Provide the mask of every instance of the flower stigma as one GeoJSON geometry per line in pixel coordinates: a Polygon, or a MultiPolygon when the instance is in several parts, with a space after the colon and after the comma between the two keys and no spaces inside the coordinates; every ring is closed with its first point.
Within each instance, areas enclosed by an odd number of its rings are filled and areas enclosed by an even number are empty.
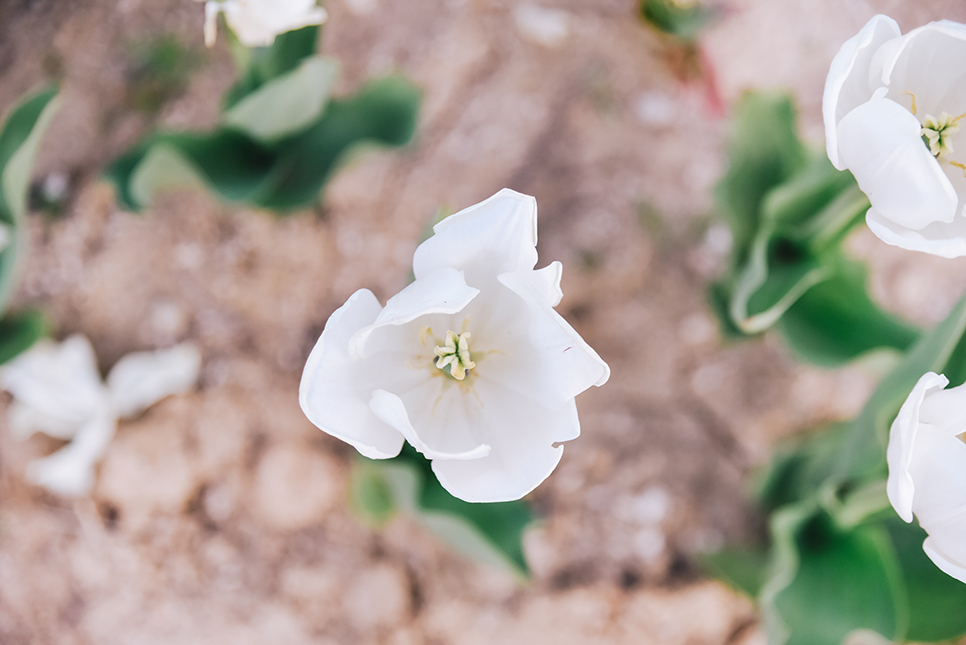
{"type": "Polygon", "coordinates": [[[437,345],[434,349],[436,356],[434,363],[437,368],[447,373],[445,368],[449,367],[449,374],[455,379],[461,381],[466,377],[466,372],[476,367],[476,363],[472,361],[468,341],[471,334],[465,331],[459,334],[449,329],[443,346],[437,345]]]}
{"type": "Polygon", "coordinates": [[[966,116],[966,112],[954,118],[944,110],[938,118],[928,115],[924,118],[921,133],[927,142],[931,152],[936,157],[953,152],[951,136],[960,130],[958,121],[966,116]]]}

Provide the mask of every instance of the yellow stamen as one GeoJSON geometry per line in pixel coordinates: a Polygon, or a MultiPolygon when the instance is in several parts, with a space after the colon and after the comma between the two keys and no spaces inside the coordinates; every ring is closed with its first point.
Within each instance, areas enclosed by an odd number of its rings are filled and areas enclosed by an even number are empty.
{"type": "Polygon", "coordinates": [[[953,161],[949,161],[950,165],[951,165],[960,169],[964,171],[964,177],[966,177],[966,165],[963,164],[958,162],[953,161]]]}
{"type": "Polygon", "coordinates": [[[901,94],[911,96],[911,105],[910,110],[913,115],[917,115],[917,103],[915,94],[909,90],[901,92],[901,94]]]}

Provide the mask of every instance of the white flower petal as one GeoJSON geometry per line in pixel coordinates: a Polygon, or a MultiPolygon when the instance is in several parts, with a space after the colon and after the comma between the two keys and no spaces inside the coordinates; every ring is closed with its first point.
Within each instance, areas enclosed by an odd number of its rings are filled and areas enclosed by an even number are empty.
{"type": "Polygon", "coordinates": [[[891,428],[887,454],[889,472],[887,484],[887,494],[891,504],[902,519],[907,522],[911,522],[913,518],[913,505],[916,488],[910,469],[913,460],[914,448],[919,428],[920,409],[924,396],[942,389],[949,383],[945,376],[929,372],[921,377],[903,404],[891,428]]]}
{"type": "Polygon", "coordinates": [[[222,3],[217,1],[208,1],[205,6],[205,12],[204,35],[206,46],[210,48],[215,44],[217,37],[217,22],[218,16],[221,12],[222,3]]]}
{"type": "Polygon", "coordinates": [[[560,261],[555,261],[544,268],[530,272],[524,272],[534,289],[549,303],[551,307],[556,307],[562,299],[563,293],[561,288],[562,270],[562,265],[560,261]]]}
{"type": "Polygon", "coordinates": [[[919,230],[934,222],[952,222],[957,213],[958,197],[950,181],[921,139],[919,122],[908,110],[887,98],[868,102],[851,111],[838,125],[839,148],[842,162],[852,171],[862,191],[866,193],[873,208],[883,217],[909,229],[919,230]]]}
{"type": "Polygon", "coordinates": [[[926,538],[923,544],[923,548],[928,557],[934,562],[938,568],[948,575],[962,582],[966,583],[966,566],[948,559],[936,548],[935,540],[931,536],[926,538]]]}
{"type": "Polygon", "coordinates": [[[116,430],[116,420],[109,410],[102,410],[80,428],[73,441],[53,454],[30,463],[27,468],[26,475],[27,480],[56,494],[69,497],[85,496],[93,486],[95,466],[101,458],[116,430]]]}
{"type": "Polygon", "coordinates": [[[954,436],[966,430],[966,384],[951,388],[933,391],[923,399],[919,413],[919,422],[947,432],[950,436],[954,436]]]}
{"type": "Polygon", "coordinates": [[[520,395],[510,387],[479,381],[477,387],[484,405],[475,423],[479,424],[479,432],[485,433],[492,452],[486,457],[470,461],[457,461],[437,459],[432,462],[433,469],[444,488],[458,498],[472,502],[499,502],[520,499],[546,479],[558,464],[563,454],[563,446],[554,447],[560,436],[571,435],[576,422],[575,407],[566,405],[556,411],[534,405],[533,401],[520,395]]]}
{"type": "Polygon", "coordinates": [[[966,217],[958,216],[951,223],[935,222],[919,230],[913,230],[902,226],[885,218],[873,208],[867,212],[866,221],[871,231],[879,238],[888,244],[909,250],[919,251],[946,258],[954,258],[966,256],[966,217]]]}
{"type": "Polygon", "coordinates": [[[826,133],[826,140],[828,155],[834,166],[840,170],[845,170],[845,165],[839,160],[837,129],[838,122],[847,114],[870,98],[874,87],[870,87],[869,74],[872,57],[882,44],[901,35],[900,29],[895,21],[887,16],[877,15],[870,20],[857,35],[846,42],[833,60],[826,83],[823,98],[823,111],[826,133]]]}
{"type": "Polygon", "coordinates": [[[276,36],[289,31],[323,23],[327,17],[326,11],[316,5],[314,0],[225,0],[220,7],[225,14],[227,23],[242,43],[248,47],[268,46],[272,44],[276,36]]]}
{"type": "MultiPolygon", "coordinates": [[[[959,516],[966,518],[966,444],[949,432],[920,422],[913,446],[909,473],[915,485],[912,509],[924,529],[938,538],[949,541],[940,534],[959,516]]],[[[966,563],[966,545],[958,531],[954,531],[953,540],[962,544],[962,560],[966,563]]],[[[944,548],[944,552],[954,552],[952,548],[944,548]]],[[[927,394],[926,400],[933,394],[927,394]]]]}
{"type": "MultiPolygon", "coordinates": [[[[415,420],[424,430],[435,431],[434,435],[429,438],[437,447],[427,443],[410,421],[410,415],[401,398],[384,390],[376,390],[372,395],[369,406],[377,417],[400,432],[412,446],[429,459],[470,460],[484,457],[490,453],[490,446],[475,442],[466,433],[467,418],[463,412],[462,402],[453,402],[453,398],[463,396],[455,387],[446,392],[448,401],[438,400],[442,405],[436,405],[433,398],[425,396],[425,392],[416,392],[414,396],[408,397],[412,406],[415,420]],[[461,447],[450,448],[453,444],[465,444],[461,447]]],[[[440,387],[440,382],[428,384],[440,387]]]]}
{"type": "Polygon", "coordinates": [[[71,426],[76,427],[91,417],[107,395],[99,375],[93,350],[88,340],[81,335],[74,335],[59,344],[46,340],[41,341],[0,369],[0,387],[7,390],[22,404],[38,411],[48,419],[48,423],[35,429],[43,430],[47,427],[59,427],[56,437],[63,438],[71,426]]]}
{"type": "Polygon", "coordinates": [[[449,268],[442,268],[416,280],[390,299],[371,325],[366,326],[352,337],[349,344],[350,354],[361,359],[382,351],[396,351],[409,344],[399,339],[393,327],[397,328],[421,317],[433,314],[454,314],[460,312],[481,292],[477,289],[467,286],[462,271],[449,268]],[[379,330],[387,330],[389,334],[373,334],[379,330]]]}
{"type": "Polygon", "coordinates": [[[300,386],[299,397],[302,410],[311,422],[327,433],[352,445],[363,455],[375,459],[391,458],[398,454],[404,442],[404,436],[377,418],[369,408],[369,400],[376,387],[372,385],[374,372],[378,373],[378,365],[371,365],[369,361],[359,361],[350,356],[348,349],[350,339],[358,330],[373,323],[381,311],[378,301],[370,291],[363,289],[353,294],[344,305],[331,315],[305,366],[300,386]]]}
{"type": "Polygon", "coordinates": [[[545,405],[556,410],[592,385],[601,386],[608,380],[610,373],[609,367],[599,356],[549,304],[522,273],[501,274],[498,281],[521,299],[524,313],[518,325],[525,322],[529,342],[503,351],[512,353],[502,356],[494,356],[491,364],[486,364],[486,378],[494,379],[523,393],[533,395],[545,405]]]}
{"type": "Polygon", "coordinates": [[[201,365],[201,356],[199,350],[193,344],[184,343],[168,349],[155,351],[131,353],[120,359],[110,372],[107,379],[107,385],[118,414],[123,417],[135,415],[167,396],[186,392],[192,388],[197,380],[201,365]]]}
{"type": "Polygon", "coordinates": [[[916,94],[919,115],[931,114],[937,117],[944,108],[948,111],[957,110],[956,115],[966,110],[966,68],[961,64],[966,58],[966,26],[949,21],[940,21],[927,24],[910,32],[882,51],[877,57],[882,68],[882,83],[890,86],[890,99],[905,90],[916,94]]]}
{"type": "Polygon", "coordinates": [[[8,410],[8,423],[13,437],[19,440],[25,440],[38,431],[56,439],[69,440],[75,435],[80,426],[75,419],[65,419],[61,417],[48,414],[41,410],[22,403],[15,399],[11,404],[8,410]]]}
{"type": "Polygon", "coordinates": [[[488,199],[444,219],[434,227],[435,234],[419,246],[414,254],[413,269],[417,280],[441,268],[449,267],[463,270],[468,284],[481,287],[500,273],[530,269],[535,266],[537,259],[536,244],[537,240],[536,203],[534,198],[508,189],[504,189],[488,199]]]}

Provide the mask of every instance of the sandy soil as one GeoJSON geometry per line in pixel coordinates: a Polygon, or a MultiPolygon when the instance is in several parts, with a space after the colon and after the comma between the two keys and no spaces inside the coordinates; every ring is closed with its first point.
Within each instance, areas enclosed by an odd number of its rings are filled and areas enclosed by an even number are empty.
{"type": "MultiPolygon", "coordinates": [[[[776,338],[723,347],[705,306],[704,289],[721,263],[721,229],[714,220],[709,189],[720,174],[723,125],[698,86],[677,80],[662,41],[636,21],[630,0],[558,1],[551,5],[567,12],[569,33],[557,46],[542,45],[514,22],[514,3],[482,0],[423,1],[333,0],[323,50],[342,60],[344,92],[374,75],[400,69],[426,89],[419,137],[406,151],[367,154],[341,173],[330,187],[322,209],[285,218],[227,207],[200,193],[168,194],[141,217],[120,212],[97,170],[154,124],[201,127],[215,122],[219,98],[235,73],[223,44],[206,53],[201,42],[202,7],[189,0],[7,0],[0,4],[0,110],[51,74],[62,78],[64,106],[46,139],[36,171],[70,176],[70,202],[62,218],[31,218],[32,255],[16,300],[48,311],[60,337],[79,331],[91,337],[104,369],[126,353],[192,339],[204,349],[203,377],[196,393],[166,400],[120,428],[90,498],[71,502],[55,498],[23,483],[24,464],[56,447],[51,440],[12,441],[0,408],[0,642],[5,644],[304,643],[468,644],[505,643],[763,644],[752,603],[700,575],[694,554],[755,535],[761,523],[744,499],[746,477],[782,436],[855,413],[878,378],[868,364],[828,373],[795,365],[776,338]],[[352,450],[311,427],[298,408],[296,392],[302,364],[329,314],[358,288],[369,287],[383,300],[404,285],[418,237],[437,207],[463,208],[507,186],[538,197],[541,265],[559,259],[565,266],[561,311],[614,369],[610,383],[579,398],[583,433],[532,499],[544,519],[525,541],[535,577],[528,587],[453,554],[403,517],[377,533],[356,521],[344,503],[352,450]],[[170,33],[203,59],[184,92],[151,116],[130,109],[131,60],[137,43],[170,33]]],[[[821,143],[820,96],[828,64],[841,43],[878,11],[896,16],[904,30],[943,17],[966,22],[966,8],[957,0],[735,0],[704,42],[727,106],[746,88],[789,87],[797,93],[806,134],[821,143]]],[[[860,231],[850,245],[872,263],[874,292],[885,305],[924,325],[942,318],[966,285],[966,264],[898,252],[860,231]]]]}

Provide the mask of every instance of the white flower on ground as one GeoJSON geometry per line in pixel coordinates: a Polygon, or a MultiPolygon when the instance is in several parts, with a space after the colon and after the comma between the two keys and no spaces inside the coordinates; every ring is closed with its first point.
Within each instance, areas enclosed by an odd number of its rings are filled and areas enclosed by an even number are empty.
{"type": "Polygon", "coordinates": [[[828,156],[838,170],[849,169],[872,204],[866,218],[870,229],[886,243],[950,258],[966,255],[966,138],[961,134],[961,121],[966,115],[966,25],[948,21],[932,22],[903,36],[894,20],[882,15],[874,17],[857,35],[845,43],[831,64],[823,99],[823,108],[828,156]]]}
{"type": "Polygon", "coordinates": [[[188,391],[197,380],[201,361],[199,351],[191,344],[182,344],[166,350],[132,353],[122,358],[109,373],[106,383],[101,380],[93,350],[88,340],[78,334],[59,344],[45,339],[0,369],[0,386],[15,397],[9,409],[9,428],[15,437],[25,439],[37,431],[70,442],[52,455],[37,460],[28,465],[26,474],[29,481],[62,496],[82,496],[88,493],[94,483],[95,467],[113,437],[119,417],[132,417],[166,396],[188,391]]]}
{"type": "Polygon", "coordinates": [[[966,442],[966,385],[944,390],[949,380],[944,376],[929,372],[922,376],[903,405],[891,429],[887,455],[889,470],[887,489],[890,502],[904,521],[911,522],[914,513],[928,536],[923,545],[925,552],[942,571],[966,583],[966,442]]]}
{"type": "Polygon", "coordinates": [[[466,501],[493,502],[520,499],[546,478],[558,464],[564,448],[555,444],[576,438],[580,433],[574,397],[592,385],[602,385],[609,378],[609,368],[553,308],[561,300],[559,261],[536,271],[536,201],[506,188],[489,199],[445,219],[434,228],[435,234],[417,248],[413,263],[415,281],[381,306],[371,291],[361,289],[331,315],[304,368],[299,399],[306,416],[322,430],[353,445],[366,457],[381,459],[397,456],[405,440],[430,459],[439,481],[451,494],[466,501]]]}
{"type": "Polygon", "coordinates": [[[248,47],[270,46],[274,41],[275,37],[283,33],[308,26],[321,24],[327,19],[327,13],[324,8],[317,6],[316,0],[212,0],[206,2],[205,41],[209,47],[215,43],[217,31],[217,20],[219,13],[224,13],[227,23],[242,44],[248,47]]]}

